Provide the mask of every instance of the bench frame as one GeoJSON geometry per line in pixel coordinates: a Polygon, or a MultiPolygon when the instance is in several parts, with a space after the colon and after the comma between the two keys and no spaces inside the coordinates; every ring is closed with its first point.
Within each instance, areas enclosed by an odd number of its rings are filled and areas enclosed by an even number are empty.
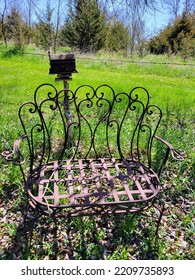
{"type": "Polygon", "coordinates": [[[96,215],[126,213],[134,213],[146,210],[152,207],[156,208],[160,213],[157,223],[156,232],[157,234],[164,209],[164,203],[159,199],[160,185],[160,176],[170,154],[177,160],[183,160],[186,156],[184,151],[175,149],[170,143],[156,135],[162,116],[162,111],[158,106],[149,104],[150,95],[145,88],[139,87],[134,88],[128,93],[123,92],[117,93],[108,85],[101,85],[95,89],[88,85],[82,85],[74,91],[67,89],[59,91],[51,84],[42,84],[36,89],[33,102],[26,102],[19,109],[19,116],[24,133],[14,144],[12,152],[6,150],[1,154],[8,160],[19,166],[23,175],[24,183],[27,192],[30,205],[45,214],[55,217],[73,217],[87,215],[96,215]],[[155,140],[167,148],[156,171],[153,170],[153,164],[152,153],[155,140]],[[139,106],[133,130],[127,131],[130,114],[134,114],[139,106]],[[145,153],[142,154],[140,146],[142,134],[147,132],[145,153]],[[103,154],[98,149],[99,138],[98,134],[104,133],[103,154]],[[125,106],[120,119],[114,108],[121,103],[125,106]],[[26,113],[36,119],[36,123],[29,127],[29,120],[26,120],[26,113]],[[26,156],[20,151],[19,146],[24,142],[28,152],[26,156]],[[67,103],[70,110],[72,119],[67,122],[66,113],[67,103]],[[61,131],[61,138],[59,141],[59,135],[54,138],[51,134],[52,129],[56,132],[61,131]],[[122,143],[122,138],[125,133],[132,134],[122,143]],[[91,117],[95,109],[99,112],[95,118],[91,117]],[[115,152],[113,152],[113,143],[115,143],[115,152]],[[46,98],[40,92],[46,93],[46,98]],[[149,126],[154,122],[154,128],[149,126]],[[62,128],[56,128],[60,123],[62,128]],[[110,136],[110,130],[115,132],[110,136]],[[55,126],[51,129],[51,122],[55,126]],[[156,121],[151,121],[152,116],[156,121]],[[49,91],[44,89],[49,87],[49,91]],[[96,120],[95,125],[92,120],[96,120]],[[83,113],[87,110],[86,115],[83,113]]]}

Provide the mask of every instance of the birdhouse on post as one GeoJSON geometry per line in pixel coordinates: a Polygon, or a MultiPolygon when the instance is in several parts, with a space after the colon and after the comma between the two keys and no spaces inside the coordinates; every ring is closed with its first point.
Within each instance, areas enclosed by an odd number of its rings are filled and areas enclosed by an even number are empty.
{"type": "Polygon", "coordinates": [[[72,79],[71,75],[73,74],[71,73],[78,73],[78,71],[76,69],[75,59],[74,54],[49,54],[50,65],[49,74],[57,74],[56,82],[57,81],[63,80],[61,81],[67,81],[72,79]]]}
{"type": "Polygon", "coordinates": [[[72,76],[71,78],[72,73],[79,73],[76,69],[75,60],[74,54],[50,54],[50,52],[49,51],[49,55],[50,65],[49,74],[57,74],[57,78],[55,79],[56,83],[58,81],[63,81],[64,89],[64,103],[63,101],[64,108],[64,112],[66,120],[66,125],[69,137],[69,140],[67,146],[71,146],[72,139],[71,116],[69,100],[68,95],[69,86],[68,83],[69,80],[72,80],[72,76]]]}

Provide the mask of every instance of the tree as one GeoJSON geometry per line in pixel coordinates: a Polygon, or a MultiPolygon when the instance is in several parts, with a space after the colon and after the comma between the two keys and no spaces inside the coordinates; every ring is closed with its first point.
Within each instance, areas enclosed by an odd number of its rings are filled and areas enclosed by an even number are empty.
{"type": "Polygon", "coordinates": [[[56,24],[54,34],[54,53],[56,53],[57,43],[59,35],[60,23],[60,11],[62,8],[62,1],[64,0],[58,0],[57,3],[57,7],[56,20],[56,24]]]}
{"type": "Polygon", "coordinates": [[[69,45],[70,47],[74,47],[78,48],[81,52],[88,52],[97,51],[103,47],[105,43],[105,15],[100,8],[97,0],[75,0],[73,7],[71,7],[68,18],[65,25],[62,30],[61,34],[62,42],[69,45]]]}
{"type": "Polygon", "coordinates": [[[183,12],[182,16],[176,18],[173,24],[169,24],[165,29],[160,32],[160,34],[151,39],[149,43],[149,47],[151,52],[157,54],[162,54],[170,52],[177,54],[177,53],[181,53],[185,57],[190,55],[194,55],[195,51],[195,12],[190,14],[183,12]]]}
{"type": "Polygon", "coordinates": [[[1,23],[0,28],[1,26],[1,31],[4,42],[7,48],[8,35],[7,33],[6,18],[8,10],[9,3],[8,0],[4,0],[4,1],[1,12],[0,13],[1,19],[1,23]]]}
{"type": "Polygon", "coordinates": [[[34,13],[35,9],[35,5],[34,0],[23,0],[22,4],[23,16],[25,18],[26,26],[26,39],[29,45],[30,41],[31,42],[33,35],[33,18],[35,15],[34,13]]]}
{"type": "Polygon", "coordinates": [[[129,46],[129,42],[130,38],[129,31],[128,27],[125,27],[123,23],[121,21],[115,20],[113,22],[111,21],[108,27],[106,39],[106,49],[117,52],[121,50],[127,52],[129,46]]]}
{"type": "Polygon", "coordinates": [[[5,20],[6,31],[8,35],[7,36],[8,39],[12,39],[12,40],[15,44],[16,48],[21,49],[23,48],[25,44],[26,26],[25,22],[23,21],[22,16],[19,11],[15,8],[12,8],[11,13],[8,15],[7,16],[5,20]]]}
{"type": "Polygon", "coordinates": [[[163,0],[163,2],[168,8],[170,12],[170,14],[174,15],[173,16],[173,19],[177,18],[179,15],[179,14],[181,7],[181,0],[163,0]]]}
{"type": "Polygon", "coordinates": [[[184,3],[184,10],[183,11],[188,14],[190,14],[193,10],[194,12],[195,6],[195,1],[193,0],[185,0],[184,3]]]}
{"type": "Polygon", "coordinates": [[[49,0],[47,3],[46,10],[43,18],[43,15],[42,18],[39,16],[39,22],[36,27],[36,28],[38,31],[38,40],[40,44],[43,48],[47,50],[51,47],[53,46],[54,32],[54,26],[52,20],[52,15],[53,11],[51,8],[49,0]]]}
{"type": "Polygon", "coordinates": [[[166,9],[167,8],[172,17],[172,20],[174,20],[184,12],[188,14],[192,13],[194,11],[195,7],[195,0],[163,0],[162,3],[164,9],[166,9]]]}

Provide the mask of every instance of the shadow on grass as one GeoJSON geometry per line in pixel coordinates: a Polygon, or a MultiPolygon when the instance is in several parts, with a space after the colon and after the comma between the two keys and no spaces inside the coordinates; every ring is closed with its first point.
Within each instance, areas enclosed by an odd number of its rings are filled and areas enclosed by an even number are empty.
{"type": "MultiPolygon", "coordinates": [[[[127,215],[88,217],[80,217],[69,220],[64,218],[59,219],[55,221],[49,217],[45,217],[33,212],[27,202],[22,201],[17,207],[13,206],[4,212],[3,220],[3,225],[1,229],[2,233],[6,238],[1,240],[1,250],[0,255],[1,259],[39,260],[46,259],[71,259],[75,260],[112,259],[116,260],[125,259],[158,259],[158,239],[154,235],[155,230],[153,225],[154,221],[149,222],[147,217],[139,214],[135,215],[127,215]]],[[[5,209],[10,202],[4,204],[5,209]]]]}

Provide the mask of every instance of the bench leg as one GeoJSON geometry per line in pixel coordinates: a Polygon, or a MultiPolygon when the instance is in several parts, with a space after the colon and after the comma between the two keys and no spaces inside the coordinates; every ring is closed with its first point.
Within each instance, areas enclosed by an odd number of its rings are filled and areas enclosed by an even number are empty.
{"type": "Polygon", "coordinates": [[[162,200],[158,200],[159,204],[157,207],[154,203],[153,206],[153,207],[157,209],[160,213],[157,223],[156,230],[155,234],[158,235],[158,232],[160,224],[164,211],[165,208],[164,203],[162,200]]]}

